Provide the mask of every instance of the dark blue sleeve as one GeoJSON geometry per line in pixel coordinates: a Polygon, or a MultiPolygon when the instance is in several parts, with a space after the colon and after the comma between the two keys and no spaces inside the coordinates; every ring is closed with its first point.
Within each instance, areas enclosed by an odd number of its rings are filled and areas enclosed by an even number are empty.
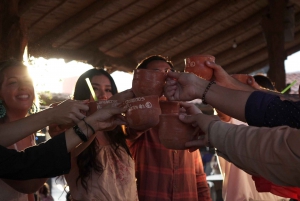
{"type": "Polygon", "coordinates": [[[63,133],[51,139],[44,143],[39,144],[38,146],[34,146],[27,148],[23,151],[20,152],[0,146],[0,178],[19,180],[24,180],[38,178],[45,178],[52,177],[68,173],[71,167],[70,156],[67,150],[65,138],[65,134],[63,133]]]}
{"type": "Polygon", "coordinates": [[[295,128],[300,128],[300,101],[296,102],[291,101],[287,100],[281,100],[278,96],[259,91],[254,91],[250,96],[247,101],[245,109],[245,117],[249,125],[254,126],[263,127],[261,126],[268,127],[272,127],[286,125],[295,128]]]}

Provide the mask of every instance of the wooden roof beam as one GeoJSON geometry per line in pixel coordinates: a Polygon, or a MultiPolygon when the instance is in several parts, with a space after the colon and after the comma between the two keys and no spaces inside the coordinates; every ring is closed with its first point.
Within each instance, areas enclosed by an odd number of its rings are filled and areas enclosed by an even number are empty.
{"type": "Polygon", "coordinates": [[[299,43],[291,47],[287,50],[286,51],[287,56],[291,56],[290,55],[295,53],[299,51],[300,49],[300,41],[299,43]]]}
{"type": "Polygon", "coordinates": [[[62,0],[64,1],[59,2],[56,6],[52,8],[48,11],[35,21],[29,25],[28,29],[30,30],[31,28],[40,22],[48,16],[53,12],[59,8],[65,3],[68,1],[66,0],[62,0]]]}
{"type": "Polygon", "coordinates": [[[114,2],[113,1],[107,0],[103,0],[99,1],[96,1],[87,7],[71,17],[59,25],[47,34],[42,37],[36,44],[33,45],[38,46],[42,46],[40,47],[46,46],[50,47],[55,40],[62,35],[66,33],[73,28],[82,23],[89,18],[101,10],[107,8],[105,7],[109,5],[114,2]]]}
{"type": "Polygon", "coordinates": [[[0,60],[5,60],[11,58],[15,58],[21,60],[23,56],[25,47],[27,44],[27,33],[26,26],[23,20],[20,20],[18,9],[19,5],[19,0],[0,0],[0,11],[1,9],[0,16],[0,60]]]}
{"type": "Polygon", "coordinates": [[[146,24],[150,21],[153,21],[153,16],[155,16],[165,11],[165,9],[169,9],[174,6],[181,0],[168,0],[163,3],[157,7],[156,7],[148,12],[142,16],[137,18],[130,22],[110,32],[105,35],[100,37],[81,48],[82,49],[90,49],[97,48],[104,44],[105,43],[107,43],[115,38],[120,35],[126,34],[129,31],[136,29],[136,27],[142,25],[142,24],[146,24]]]}
{"type": "MultiPolygon", "coordinates": [[[[268,56],[267,48],[265,47],[243,58],[233,62],[227,65],[223,66],[223,67],[229,74],[242,72],[243,70],[248,68],[255,64],[265,60],[267,60],[268,56]]],[[[294,43],[286,43],[285,46],[286,53],[288,53],[290,54],[294,52],[295,51],[299,51],[299,49],[297,50],[296,49],[300,43],[300,31],[298,31],[295,35],[295,39],[294,43]],[[294,44],[296,43],[297,45],[294,44]]]]}
{"type": "Polygon", "coordinates": [[[237,72],[237,73],[242,74],[249,74],[253,73],[253,72],[261,69],[267,66],[268,64],[268,59],[266,59],[264,60],[259,62],[253,65],[252,66],[242,70],[242,71],[237,72]]]}
{"type": "MultiPolygon", "coordinates": [[[[238,58],[239,56],[239,54],[241,54],[244,52],[249,52],[252,50],[250,49],[255,49],[260,48],[266,45],[266,43],[264,35],[261,33],[258,34],[252,37],[246,41],[242,42],[243,43],[238,44],[237,48],[233,48],[231,47],[228,49],[216,55],[214,55],[216,59],[216,62],[221,65],[225,65],[229,63],[227,61],[231,59],[229,58],[238,58]]],[[[300,26],[300,12],[295,15],[295,27],[296,27],[300,26]]]]}
{"type": "Polygon", "coordinates": [[[220,65],[225,65],[229,63],[228,61],[232,61],[232,58],[239,58],[239,55],[243,55],[243,53],[248,52],[252,52],[254,48],[255,49],[259,49],[265,46],[266,44],[265,38],[264,37],[262,33],[260,33],[243,42],[238,44],[237,48],[233,48],[231,47],[220,53],[216,55],[214,55],[216,59],[216,63],[217,63],[220,65]]]}
{"type": "Polygon", "coordinates": [[[127,72],[131,72],[137,64],[135,61],[129,58],[118,58],[109,56],[99,51],[76,50],[60,49],[48,47],[49,48],[39,48],[37,49],[33,47],[29,46],[29,54],[37,57],[42,56],[48,58],[63,58],[67,60],[70,60],[85,61],[90,64],[96,67],[109,67],[122,70],[127,72]]]}
{"type": "Polygon", "coordinates": [[[300,8],[300,0],[290,0],[290,2],[296,5],[300,8]]]}
{"type": "MultiPolygon", "coordinates": [[[[259,33],[245,41],[239,44],[238,44],[237,48],[234,48],[230,47],[226,50],[216,55],[214,55],[216,59],[216,63],[217,63],[222,66],[230,65],[229,64],[233,62],[228,63],[231,57],[232,58],[239,58],[239,54],[241,54],[244,52],[248,52],[253,51],[253,49],[261,48],[267,45],[264,37],[262,33],[259,33]]],[[[175,63],[173,59],[174,67],[176,70],[183,71],[184,66],[184,62],[185,61],[181,60],[175,63]]],[[[300,12],[295,15],[295,27],[296,27],[300,26],[300,12]]],[[[208,51],[211,48],[213,48],[213,44],[207,49],[204,48],[204,51],[208,51]]],[[[203,45],[198,45],[201,46],[203,45]]],[[[206,47],[208,46],[203,46],[206,47]]]]}
{"type": "Polygon", "coordinates": [[[20,16],[23,16],[28,11],[37,3],[40,1],[38,0],[23,0],[19,2],[19,10],[18,8],[19,12],[18,10],[20,16]]]}
{"type": "Polygon", "coordinates": [[[135,58],[137,58],[139,54],[146,52],[156,47],[160,44],[165,43],[167,43],[167,41],[180,35],[187,31],[187,30],[204,22],[210,18],[212,17],[210,16],[216,15],[222,12],[226,12],[226,11],[228,4],[232,4],[233,6],[232,2],[225,1],[221,0],[216,4],[212,6],[211,5],[208,9],[201,13],[197,16],[191,19],[189,19],[185,21],[168,31],[157,37],[157,38],[153,39],[149,42],[141,46],[135,50],[127,54],[129,56],[135,58]]]}
{"type": "Polygon", "coordinates": [[[269,6],[269,11],[267,15],[263,17],[261,24],[264,33],[266,37],[268,54],[269,62],[270,67],[268,73],[268,77],[272,80],[277,84],[276,88],[279,90],[283,90],[286,86],[285,77],[285,67],[284,62],[286,58],[285,51],[285,43],[284,39],[285,25],[284,25],[287,2],[286,0],[278,0],[274,1],[272,0],[268,0],[269,6]]]}
{"type": "MultiPolygon", "coordinates": [[[[264,67],[268,65],[268,59],[266,59],[256,64],[251,66],[251,67],[241,70],[243,71],[237,72],[240,73],[245,74],[249,74],[253,72],[263,68],[264,67]]],[[[290,48],[286,50],[286,53],[288,56],[295,53],[299,51],[300,47],[300,43],[297,44],[290,48]]]]}
{"type": "Polygon", "coordinates": [[[223,66],[222,66],[227,73],[232,74],[237,73],[250,66],[263,60],[267,58],[268,56],[267,48],[265,47],[264,47],[259,50],[249,55],[231,63],[227,65],[223,66]]]}
{"type": "Polygon", "coordinates": [[[28,50],[29,54],[36,57],[55,58],[62,58],[67,60],[71,60],[86,61],[92,59],[94,52],[90,51],[73,50],[63,49],[59,49],[50,47],[46,47],[36,48],[30,44],[29,43],[28,50]]]}
{"type": "Polygon", "coordinates": [[[196,53],[204,53],[208,51],[210,49],[221,44],[225,41],[231,40],[237,36],[238,35],[242,34],[259,25],[264,9],[262,9],[247,19],[223,31],[200,43],[195,45],[194,47],[189,48],[186,50],[172,57],[172,61],[176,64],[181,62],[186,57],[196,53]]]}
{"type": "MultiPolygon", "coordinates": [[[[56,48],[58,48],[62,47],[67,44],[71,41],[75,40],[77,38],[83,34],[91,32],[92,29],[98,26],[101,26],[105,21],[113,16],[114,16],[120,12],[120,9],[112,13],[107,16],[99,21],[96,22],[92,24],[92,25],[85,29],[81,31],[75,35],[71,37],[66,40],[65,40],[58,45],[57,46],[56,48]]],[[[137,3],[136,1],[134,2],[130,2],[132,3],[128,4],[124,7],[123,6],[121,10],[124,10],[130,7],[136,3],[137,3]]],[[[81,50],[83,46],[88,46],[85,44],[83,45],[81,45],[81,50]]],[[[97,45],[95,45],[94,47],[96,50],[97,46],[97,45]]],[[[92,45],[90,49],[93,49],[92,45]]],[[[87,49],[89,49],[88,47],[87,49]]]]}

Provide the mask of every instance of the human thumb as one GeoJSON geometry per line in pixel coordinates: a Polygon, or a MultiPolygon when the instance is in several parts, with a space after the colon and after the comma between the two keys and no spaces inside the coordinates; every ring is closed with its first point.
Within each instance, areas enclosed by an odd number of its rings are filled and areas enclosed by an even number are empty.
{"type": "Polygon", "coordinates": [[[195,116],[184,114],[186,113],[181,113],[183,114],[179,114],[179,118],[182,122],[191,124],[195,122],[195,116]]]}

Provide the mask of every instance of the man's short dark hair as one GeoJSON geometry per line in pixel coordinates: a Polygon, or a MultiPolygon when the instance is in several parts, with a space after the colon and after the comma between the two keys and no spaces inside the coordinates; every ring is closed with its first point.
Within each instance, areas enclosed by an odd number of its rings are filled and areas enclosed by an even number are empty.
{"type": "Polygon", "coordinates": [[[137,66],[136,69],[146,69],[148,64],[152,62],[153,61],[164,61],[169,64],[169,65],[171,68],[172,69],[174,68],[173,64],[170,60],[169,61],[167,57],[164,57],[160,55],[152,55],[148,57],[147,57],[140,62],[137,66]]]}
{"type": "Polygon", "coordinates": [[[276,89],[274,85],[270,79],[269,77],[263,75],[257,74],[259,75],[255,75],[253,76],[256,82],[262,87],[266,88],[270,90],[276,91],[276,89]]]}

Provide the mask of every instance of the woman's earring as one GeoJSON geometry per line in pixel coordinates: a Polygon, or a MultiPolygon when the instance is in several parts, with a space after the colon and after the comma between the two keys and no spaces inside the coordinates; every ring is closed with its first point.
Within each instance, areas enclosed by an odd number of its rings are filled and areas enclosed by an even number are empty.
{"type": "Polygon", "coordinates": [[[6,110],[3,104],[2,100],[0,100],[0,118],[3,118],[6,114],[6,110]]]}
{"type": "Polygon", "coordinates": [[[38,112],[38,109],[36,105],[34,104],[36,103],[33,103],[29,111],[27,112],[31,115],[34,114],[38,112]]]}

